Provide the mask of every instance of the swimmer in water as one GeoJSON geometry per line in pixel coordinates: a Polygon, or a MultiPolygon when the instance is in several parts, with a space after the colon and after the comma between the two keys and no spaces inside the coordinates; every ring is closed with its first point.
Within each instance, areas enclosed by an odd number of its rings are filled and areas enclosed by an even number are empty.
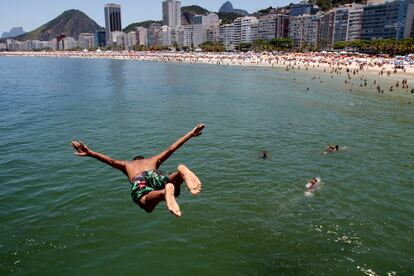
{"type": "Polygon", "coordinates": [[[194,195],[201,193],[201,183],[197,176],[184,165],[181,164],[177,166],[177,171],[172,173],[167,176],[157,169],[177,150],[186,142],[191,138],[200,136],[205,126],[204,124],[198,124],[195,128],[179,139],[165,150],[157,155],[147,158],[140,156],[136,156],[132,161],[126,161],[116,160],[105,155],[91,150],[81,142],[77,141],[72,141],[72,147],[76,150],[75,155],[82,157],[88,156],[96,159],[124,173],[128,178],[131,184],[131,196],[133,201],[141,208],[148,212],[152,212],[160,202],[165,200],[167,207],[172,214],[178,217],[182,215],[180,208],[176,200],[180,193],[180,185],[185,182],[189,190],[194,195]]]}
{"type": "Polygon", "coordinates": [[[318,177],[316,177],[314,178],[309,181],[308,182],[305,187],[307,188],[307,192],[312,192],[316,187],[319,182],[320,184],[321,179],[318,177]]]}
{"type": "Polygon", "coordinates": [[[331,153],[339,151],[339,145],[332,145],[327,147],[326,148],[326,149],[324,153],[327,154],[327,153],[331,153]]]}
{"type": "Polygon", "coordinates": [[[263,150],[261,154],[261,158],[265,160],[266,159],[268,158],[268,152],[265,150],[263,150]]]}

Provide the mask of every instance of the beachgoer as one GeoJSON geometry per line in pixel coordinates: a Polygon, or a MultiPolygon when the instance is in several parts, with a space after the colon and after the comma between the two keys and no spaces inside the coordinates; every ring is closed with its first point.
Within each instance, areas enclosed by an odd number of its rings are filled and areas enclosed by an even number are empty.
{"type": "Polygon", "coordinates": [[[320,181],[320,178],[318,177],[314,177],[313,179],[309,180],[305,187],[307,188],[307,192],[312,192],[316,186],[320,181]]]}
{"type": "Polygon", "coordinates": [[[188,188],[193,195],[197,195],[201,190],[201,183],[197,176],[184,165],[181,164],[177,166],[177,171],[172,173],[167,176],[157,169],[178,149],[191,138],[201,135],[205,125],[200,123],[195,128],[179,139],[165,150],[159,154],[148,158],[141,156],[137,156],[131,161],[122,161],[113,159],[103,154],[91,150],[81,142],[77,141],[72,141],[72,147],[76,150],[75,155],[92,157],[110,166],[123,172],[128,178],[131,184],[131,194],[132,200],[147,212],[152,212],[159,203],[165,200],[167,207],[171,213],[178,217],[182,215],[180,208],[175,198],[180,194],[180,185],[185,182],[188,188]]]}
{"type": "Polygon", "coordinates": [[[339,145],[329,145],[331,146],[327,146],[325,152],[323,153],[331,153],[339,151],[339,145]]]}
{"type": "Polygon", "coordinates": [[[263,159],[267,159],[268,157],[268,152],[265,150],[263,150],[261,154],[261,158],[263,159]]]}

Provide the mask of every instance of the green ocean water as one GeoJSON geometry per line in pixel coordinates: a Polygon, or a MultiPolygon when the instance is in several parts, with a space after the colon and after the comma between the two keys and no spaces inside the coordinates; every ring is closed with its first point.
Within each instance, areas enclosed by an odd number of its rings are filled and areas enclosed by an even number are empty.
{"type": "Polygon", "coordinates": [[[345,88],[343,75],[334,78],[314,71],[285,71],[281,69],[252,69],[206,65],[149,63],[131,61],[0,57],[0,275],[339,275],[414,275],[414,97],[387,93],[378,96],[369,86],[351,91],[345,88]],[[163,170],[171,172],[180,162],[190,167],[202,179],[204,190],[198,198],[183,189],[179,201],[184,216],[178,220],[169,213],[163,203],[151,214],[144,213],[130,199],[128,180],[120,173],[93,159],[75,157],[69,143],[73,139],[80,139],[92,149],[119,159],[130,159],[137,155],[149,156],[160,152],[199,122],[207,124],[204,134],[188,142],[163,165],[163,170]],[[304,195],[306,181],[316,176],[323,178],[321,187],[311,198],[304,195]],[[331,144],[346,146],[346,151],[323,156],[324,147],[331,144]],[[260,150],[267,150],[272,156],[265,160],[259,158],[260,150]],[[318,74],[324,83],[310,79],[318,74]]]}

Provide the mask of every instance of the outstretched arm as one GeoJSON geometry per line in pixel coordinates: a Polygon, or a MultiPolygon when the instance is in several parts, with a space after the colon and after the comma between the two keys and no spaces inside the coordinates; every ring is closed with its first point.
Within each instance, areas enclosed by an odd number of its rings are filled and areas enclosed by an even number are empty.
{"type": "Polygon", "coordinates": [[[75,155],[80,156],[87,156],[92,157],[116,169],[120,170],[125,173],[126,173],[126,163],[125,161],[115,160],[110,157],[105,155],[91,150],[81,142],[77,141],[72,141],[72,145],[75,150],[76,150],[75,155]]]}
{"type": "Polygon", "coordinates": [[[157,168],[165,161],[178,149],[186,142],[192,137],[196,137],[202,134],[202,130],[205,128],[205,124],[198,124],[195,128],[179,139],[173,144],[166,149],[166,150],[155,156],[153,158],[157,159],[157,168]]]}

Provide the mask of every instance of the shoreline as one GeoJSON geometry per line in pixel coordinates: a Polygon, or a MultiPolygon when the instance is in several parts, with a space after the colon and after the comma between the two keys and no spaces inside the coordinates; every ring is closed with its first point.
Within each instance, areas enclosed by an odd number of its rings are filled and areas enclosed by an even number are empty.
{"type": "MultiPolygon", "coordinates": [[[[203,63],[217,65],[235,66],[270,67],[279,67],[294,66],[313,67],[315,64],[318,68],[343,67],[352,70],[356,69],[378,72],[390,72],[394,73],[394,59],[375,56],[367,58],[359,58],[355,56],[347,55],[315,53],[293,53],[277,55],[270,54],[250,53],[205,53],[155,52],[94,52],[72,51],[58,51],[53,52],[0,52],[0,56],[48,57],[69,58],[104,59],[122,59],[141,61],[149,61],[179,63],[203,63]]],[[[414,76],[414,63],[410,65],[405,65],[405,70],[397,69],[395,73],[401,75],[414,76]]]]}
{"type": "Polygon", "coordinates": [[[394,66],[395,59],[376,56],[363,58],[356,56],[348,55],[316,53],[292,53],[276,55],[268,53],[207,53],[155,52],[87,52],[60,51],[58,52],[0,52],[0,56],[35,57],[70,58],[93,59],[107,59],[167,63],[205,64],[223,66],[274,68],[284,69],[285,71],[298,70],[330,74],[331,78],[338,77],[345,78],[345,84],[350,91],[357,87],[374,86],[379,94],[386,92],[400,91],[405,94],[408,93],[414,95],[414,63],[406,64],[404,69],[395,69],[394,66]],[[370,83],[367,77],[379,79],[370,83]]]}

